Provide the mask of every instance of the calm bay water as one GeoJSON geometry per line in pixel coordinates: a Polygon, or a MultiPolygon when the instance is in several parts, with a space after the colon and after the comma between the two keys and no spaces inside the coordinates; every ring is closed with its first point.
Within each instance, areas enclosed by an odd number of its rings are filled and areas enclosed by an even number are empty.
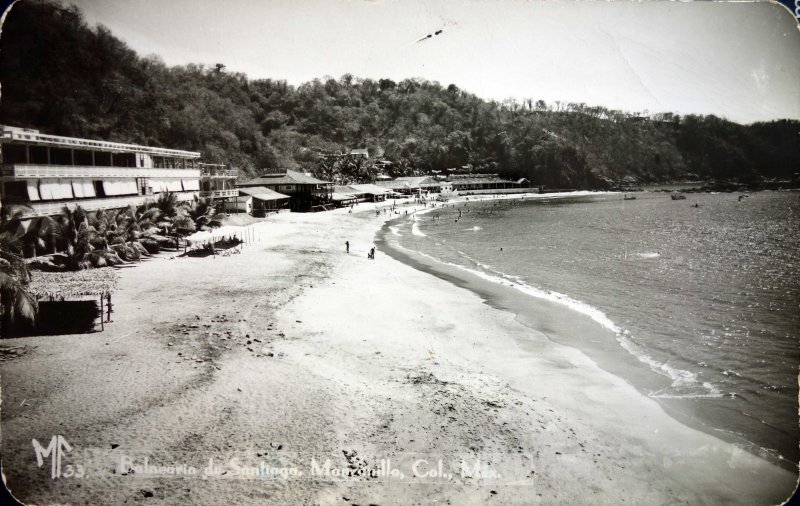
{"type": "Polygon", "coordinates": [[[790,465],[798,460],[797,378],[800,361],[800,195],[796,192],[759,192],[739,201],[738,194],[697,194],[676,202],[663,193],[637,193],[637,200],[624,200],[620,194],[609,194],[541,200],[475,201],[441,209],[418,217],[392,226],[393,234],[403,247],[516,284],[547,296],[555,292],[559,298],[617,332],[618,353],[634,355],[648,373],[664,376],[663,386],[644,393],[665,403],[682,403],[702,425],[732,439],[754,445],[752,449],[790,465]]]}

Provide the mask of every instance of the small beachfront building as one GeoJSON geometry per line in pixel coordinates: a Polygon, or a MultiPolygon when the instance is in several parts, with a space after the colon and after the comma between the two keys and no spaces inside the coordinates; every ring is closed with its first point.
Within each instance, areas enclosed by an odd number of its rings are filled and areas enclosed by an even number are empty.
{"type": "Polygon", "coordinates": [[[237,210],[251,215],[255,217],[264,217],[270,212],[278,212],[288,208],[290,200],[289,196],[274,191],[265,187],[248,187],[236,189],[238,195],[235,201],[237,210]]]}
{"type": "Polygon", "coordinates": [[[82,334],[104,329],[105,324],[110,323],[114,312],[112,300],[112,294],[116,291],[119,275],[116,269],[103,268],[61,272],[37,271],[28,288],[28,292],[37,300],[39,310],[35,322],[20,318],[14,319],[0,318],[0,335],[7,337],[76,334],[82,334]]]}
{"type": "Polygon", "coordinates": [[[257,187],[264,187],[290,197],[289,206],[292,211],[303,212],[325,210],[333,207],[333,183],[317,179],[312,176],[292,170],[279,169],[273,172],[267,173],[248,181],[236,184],[238,188],[257,187]]]}

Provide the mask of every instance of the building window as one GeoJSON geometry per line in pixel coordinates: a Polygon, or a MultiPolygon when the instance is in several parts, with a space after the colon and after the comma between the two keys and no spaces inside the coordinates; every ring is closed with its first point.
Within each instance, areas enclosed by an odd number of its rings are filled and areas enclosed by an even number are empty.
{"type": "Polygon", "coordinates": [[[21,202],[28,201],[27,181],[10,181],[5,183],[3,199],[9,202],[21,202]]]}
{"type": "Polygon", "coordinates": [[[29,150],[30,154],[30,163],[35,164],[49,164],[49,159],[48,148],[43,146],[30,146],[29,150]]]}
{"type": "Polygon", "coordinates": [[[113,166],[112,161],[112,157],[110,152],[106,152],[96,151],[95,154],[95,165],[98,166],[108,167],[113,166]]]}
{"type": "Polygon", "coordinates": [[[59,148],[51,148],[50,157],[50,163],[56,165],[72,165],[72,155],[69,149],[59,148]]]}
{"type": "Polygon", "coordinates": [[[8,144],[4,144],[2,147],[2,151],[3,163],[27,163],[27,160],[25,146],[8,144]]]}
{"type": "Polygon", "coordinates": [[[75,164],[79,166],[93,166],[92,159],[92,152],[85,150],[76,150],[74,153],[75,164]]]}

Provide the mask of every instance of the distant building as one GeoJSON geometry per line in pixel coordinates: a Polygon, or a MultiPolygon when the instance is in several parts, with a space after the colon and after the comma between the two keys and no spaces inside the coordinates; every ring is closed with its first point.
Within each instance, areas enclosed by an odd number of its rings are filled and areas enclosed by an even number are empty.
{"type": "Polygon", "coordinates": [[[324,210],[332,206],[333,182],[323,181],[297,171],[286,170],[279,172],[264,174],[252,180],[237,184],[238,188],[255,187],[263,187],[290,196],[289,206],[291,210],[300,212],[324,210]]]}
{"type": "Polygon", "coordinates": [[[463,175],[451,175],[448,182],[443,184],[448,184],[452,186],[451,191],[462,195],[467,194],[512,193],[521,193],[529,191],[530,185],[530,181],[525,178],[521,178],[515,181],[512,181],[500,178],[497,174],[467,174],[463,175]]]}
{"type": "Polygon", "coordinates": [[[368,149],[364,148],[365,149],[352,149],[349,154],[350,156],[360,158],[368,159],[369,157],[369,153],[368,149]]]}
{"type": "Polygon", "coordinates": [[[444,181],[440,183],[440,192],[442,195],[446,195],[453,194],[454,192],[453,183],[448,181],[444,181]]]}
{"type": "Polygon", "coordinates": [[[358,202],[360,195],[355,194],[353,190],[347,186],[336,185],[338,186],[334,186],[334,190],[332,195],[332,199],[336,207],[344,207],[349,206],[358,202]]]}
{"type": "Polygon", "coordinates": [[[411,177],[399,177],[390,181],[376,181],[375,185],[400,193],[408,195],[423,192],[438,192],[440,189],[440,184],[435,178],[428,176],[413,176],[411,177]]]}
{"type": "Polygon", "coordinates": [[[110,209],[139,205],[163,192],[172,192],[181,200],[189,200],[200,193],[201,176],[200,153],[180,150],[43,134],[36,130],[0,125],[0,201],[4,204],[24,204],[23,211],[31,218],[59,214],[64,206],[73,207],[80,206],[87,210],[110,209]]]}
{"type": "Polygon", "coordinates": [[[351,185],[334,187],[333,200],[338,207],[342,207],[361,202],[377,202],[384,201],[391,192],[390,190],[374,184],[353,184],[351,185]]]}

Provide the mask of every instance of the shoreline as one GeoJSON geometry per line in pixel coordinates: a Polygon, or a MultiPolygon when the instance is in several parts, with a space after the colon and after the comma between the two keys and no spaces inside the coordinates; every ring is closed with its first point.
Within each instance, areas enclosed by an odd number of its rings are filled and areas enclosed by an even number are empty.
{"type": "Polygon", "coordinates": [[[368,205],[351,215],[345,209],[313,215],[277,215],[252,226],[257,239],[238,254],[222,258],[155,259],[122,272],[114,322],[104,332],[77,336],[18,338],[2,344],[35,346],[29,354],[0,364],[2,373],[3,467],[7,486],[26,502],[123,502],[150,490],[155,497],[199,504],[260,500],[276,503],[342,504],[344,496],[356,503],[422,503],[437,500],[479,505],[493,497],[504,503],[646,500],[657,503],[721,501],[772,504],[790,495],[794,480],[789,473],[717,439],[680,424],[628,384],[599,367],[576,349],[558,344],[520,323],[512,313],[488,307],[478,295],[390,258],[379,249],[376,261],[365,255],[387,218],[368,205]],[[267,454],[281,456],[284,465],[301,455],[329,456],[336,467],[356,465],[355,452],[371,466],[385,458],[402,465],[410,456],[465,455],[484,457],[498,469],[508,469],[516,482],[470,478],[446,481],[377,479],[251,481],[134,476],[110,473],[120,454],[159,456],[161,462],[235,453],[257,460],[267,454]],[[50,479],[48,470],[37,467],[30,438],[46,441],[50,434],[63,434],[75,449],[97,448],[102,463],[82,482],[50,479]],[[344,240],[350,240],[352,254],[344,254],[344,240]]]}
{"type": "Polygon", "coordinates": [[[670,379],[656,373],[650,369],[633,354],[625,351],[620,345],[617,332],[607,328],[590,315],[572,308],[568,303],[526,293],[524,286],[516,282],[486,278],[492,276],[476,272],[465,267],[446,263],[420,252],[402,247],[392,236],[392,229],[402,218],[397,218],[386,223],[376,234],[376,243],[384,245],[389,256],[405,264],[451,283],[455,286],[472,291],[482,298],[487,305],[499,311],[509,311],[515,314],[518,321],[533,331],[545,334],[551,341],[580,350],[597,363],[600,368],[624,380],[639,391],[645,398],[655,400],[668,415],[685,425],[732,444],[736,444],[752,454],[790,472],[797,472],[797,463],[783,458],[747,439],[741,435],[710,426],[694,414],[694,398],[677,398],[650,396],[648,392],[657,391],[671,385],[670,379]],[[577,340],[572,335],[581,335],[577,340]]]}

